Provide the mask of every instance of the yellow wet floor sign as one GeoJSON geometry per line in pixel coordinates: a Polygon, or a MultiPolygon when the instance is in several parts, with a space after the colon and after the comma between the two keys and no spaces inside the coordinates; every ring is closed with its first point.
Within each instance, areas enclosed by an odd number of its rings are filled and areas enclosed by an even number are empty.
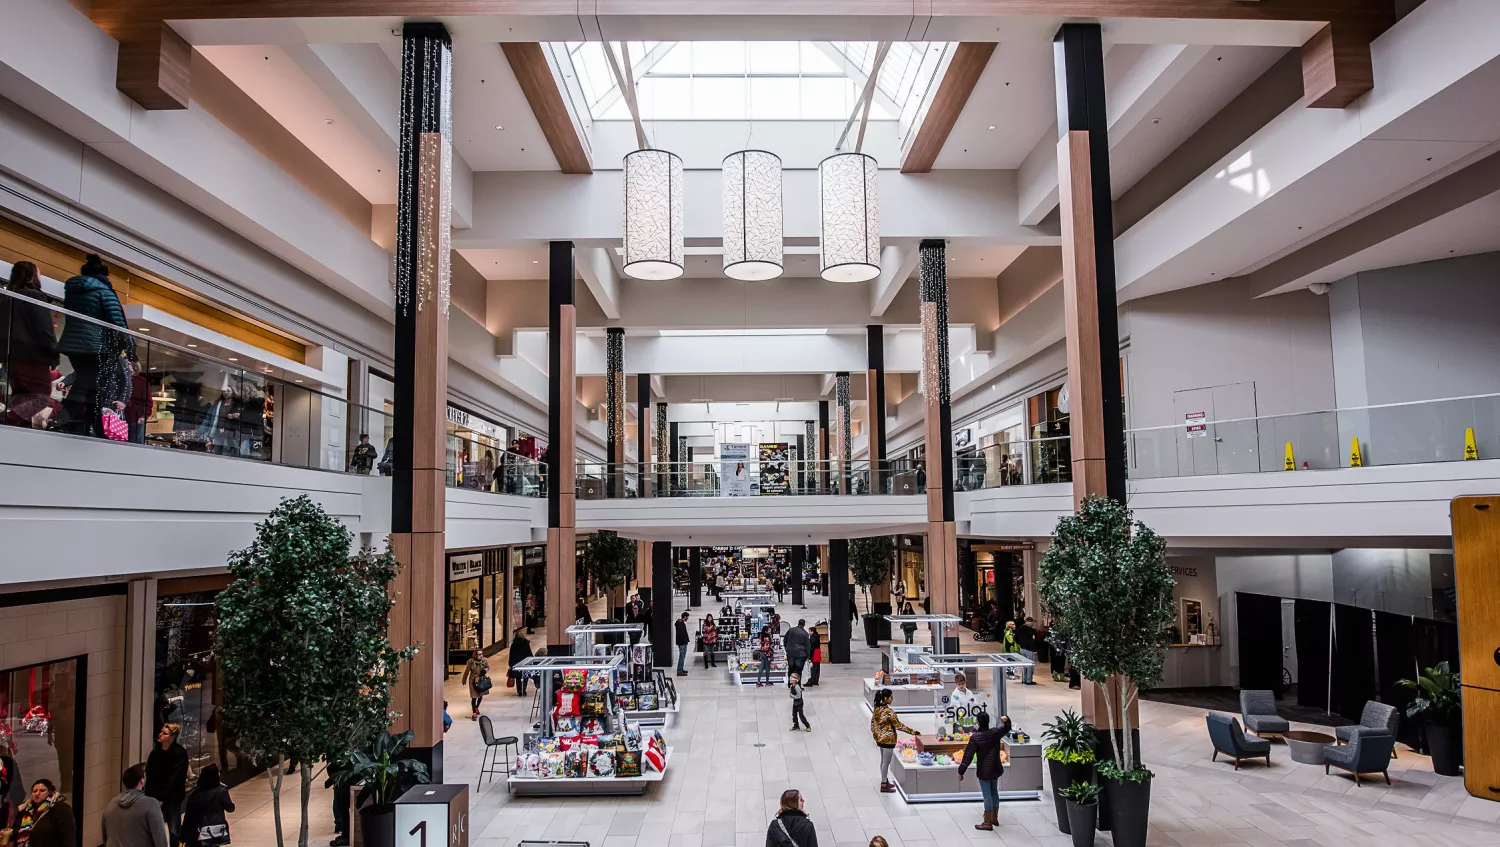
{"type": "Polygon", "coordinates": [[[1471,428],[1466,428],[1465,437],[1464,460],[1478,460],[1477,448],[1474,435],[1474,430],[1471,428]]]}
{"type": "Polygon", "coordinates": [[[1286,442],[1285,447],[1284,470],[1289,471],[1295,470],[1296,466],[1292,444],[1291,442],[1286,442]]]}
{"type": "Polygon", "coordinates": [[[1362,467],[1362,457],[1359,442],[1357,437],[1351,439],[1351,444],[1349,462],[1349,467],[1362,467]]]}

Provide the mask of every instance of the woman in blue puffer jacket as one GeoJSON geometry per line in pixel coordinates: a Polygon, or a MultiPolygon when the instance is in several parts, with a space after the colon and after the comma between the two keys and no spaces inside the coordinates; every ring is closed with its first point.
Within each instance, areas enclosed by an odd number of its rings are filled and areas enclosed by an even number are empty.
{"type": "MultiPolygon", "coordinates": [[[[73,370],[73,381],[64,403],[68,418],[66,430],[73,433],[105,437],[101,416],[105,403],[101,403],[101,395],[109,394],[108,407],[114,407],[119,393],[116,388],[123,379],[122,351],[132,361],[136,360],[134,340],[129,334],[115,331],[99,323],[68,318],[57,346],[58,352],[67,355],[73,370]]],[[[88,255],[79,275],[68,279],[65,284],[64,309],[122,328],[128,328],[119,298],[109,283],[109,269],[96,253],[88,255]]]]}

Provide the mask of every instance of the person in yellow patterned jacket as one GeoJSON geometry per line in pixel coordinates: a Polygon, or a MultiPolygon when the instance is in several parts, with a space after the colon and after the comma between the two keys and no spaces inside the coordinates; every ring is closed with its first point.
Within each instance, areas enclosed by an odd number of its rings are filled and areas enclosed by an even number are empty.
{"type": "Polygon", "coordinates": [[[920,738],[920,733],[905,725],[898,717],[890,704],[893,695],[891,689],[881,689],[875,696],[873,713],[870,726],[873,739],[880,749],[880,771],[881,779],[880,792],[891,793],[895,791],[895,786],[889,781],[889,769],[897,741],[897,732],[902,731],[920,738]]]}

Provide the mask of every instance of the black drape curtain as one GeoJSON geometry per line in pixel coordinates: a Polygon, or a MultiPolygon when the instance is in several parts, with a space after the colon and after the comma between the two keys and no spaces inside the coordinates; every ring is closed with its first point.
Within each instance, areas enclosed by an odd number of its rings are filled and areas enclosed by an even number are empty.
{"type": "Polygon", "coordinates": [[[1333,669],[1333,712],[1358,723],[1365,703],[1377,697],[1378,691],[1375,670],[1375,650],[1372,625],[1372,610],[1341,604],[1334,604],[1334,631],[1335,645],[1333,669]]]}
{"type": "Polygon", "coordinates": [[[1459,672],[1459,646],[1457,625],[1453,623],[1417,617],[1413,623],[1413,641],[1416,663],[1422,669],[1433,667],[1443,661],[1449,662],[1450,668],[1455,673],[1459,672]]]}
{"type": "Polygon", "coordinates": [[[1294,620],[1298,673],[1297,702],[1302,706],[1324,709],[1330,708],[1328,695],[1331,603],[1297,598],[1294,602],[1294,620]]]}
{"type": "Polygon", "coordinates": [[[1398,726],[1397,740],[1415,747],[1419,740],[1415,722],[1404,719],[1406,709],[1414,696],[1414,691],[1396,684],[1400,679],[1413,679],[1416,672],[1416,655],[1413,637],[1414,625],[1412,616],[1376,611],[1375,616],[1377,683],[1381,702],[1396,707],[1404,717],[1398,726]]]}
{"type": "Polygon", "coordinates": [[[1272,596],[1237,592],[1236,596],[1240,683],[1240,689],[1281,691],[1282,648],[1281,625],[1281,598],[1272,596]]]}

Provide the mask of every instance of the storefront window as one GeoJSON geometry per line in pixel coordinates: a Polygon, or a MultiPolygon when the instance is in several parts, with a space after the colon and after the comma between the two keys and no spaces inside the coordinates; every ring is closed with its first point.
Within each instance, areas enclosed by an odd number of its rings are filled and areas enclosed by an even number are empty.
{"type": "Polygon", "coordinates": [[[1071,451],[1069,413],[1058,408],[1063,389],[1058,387],[1029,398],[1027,405],[1031,441],[1030,445],[1031,483],[1071,482],[1071,451]]]}
{"type": "MultiPolygon", "coordinates": [[[[0,792],[0,826],[8,823],[14,807],[8,798],[22,795],[35,780],[46,778],[74,798],[82,796],[83,737],[78,709],[85,700],[84,683],[86,671],[80,658],[0,671],[0,766],[5,772],[0,781],[5,790],[0,792]]],[[[84,804],[74,799],[75,815],[80,815],[84,804]]]]}
{"type": "Polygon", "coordinates": [[[481,616],[480,579],[474,578],[449,582],[448,619],[447,626],[448,662],[450,673],[460,673],[473,651],[480,648],[480,626],[481,616]]]}
{"type": "Polygon", "coordinates": [[[188,752],[191,774],[208,764],[217,764],[226,783],[233,786],[259,773],[261,769],[238,749],[234,738],[218,718],[218,707],[222,697],[222,687],[213,648],[217,627],[215,600],[219,592],[200,592],[159,598],[157,608],[153,728],[168,722],[181,724],[182,730],[178,740],[188,752]]]}
{"type": "Polygon", "coordinates": [[[512,554],[512,627],[525,626],[528,635],[546,623],[545,602],[546,583],[545,560],[545,546],[516,547],[512,554]]]}

